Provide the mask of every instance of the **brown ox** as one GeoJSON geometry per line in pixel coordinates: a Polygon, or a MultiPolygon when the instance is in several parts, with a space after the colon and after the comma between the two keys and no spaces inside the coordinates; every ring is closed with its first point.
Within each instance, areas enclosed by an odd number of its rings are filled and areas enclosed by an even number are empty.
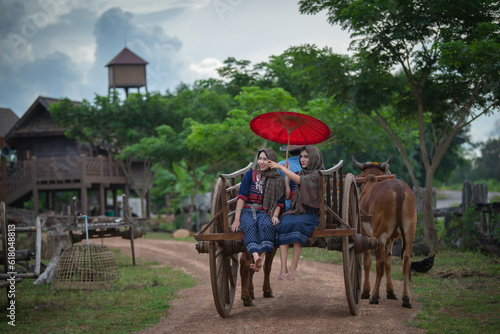
{"type": "MultiPolygon", "coordinates": [[[[240,261],[241,292],[241,297],[244,306],[254,306],[252,299],[255,299],[254,289],[253,282],[253,276],[255,272],[253,269],[250,269],[250,265],[252,262],[252,258],[248,252],[244,251],[241,256],[240,261]]],[[[263,298],[274,298],[270,284],[270,275],[272,264],[277,248],[273,248],[275,249],[271,253],[266,254],[263,267],[264,276],[263,289],[263,298]]]]}
{"type": "Polygon", "coordinates": [[[391,278],[391,253],[394,241],[402,237],[403,246],[401,255],[402,261],[402,270],[404,278],[403,299],[403,307],[411,308],[412,306],[408,288],[409,284],[411,261],[410,260],[417,221],[416,204],[416,199],[408,184],[401,180],[393,179],[377,182],[376,176],[390,174],[388,167],[391,161],[391,157],[383,164],[371,163],[359,163],[352,157],[353,164],[363,172],[359,175],[366,177],[361,193],[359,203],[361,209],[372,216],[371,224],[366,222],[362,223],[362,231],[365,235],[379,239],[384,247],[380,247],[375,251],[376,259],[376,281],[370,299],[370,290],[369,276],[371,268],[371,260],[370,251],[364,251],[364,268],[365,274],[362,293],[362,299],[369,299],[371,304],[378,304],[380,297],[379,291],[381,280],[384,275],[384,268],[386,275],[386,291],[388,299],[396,299],[391,278]]]}

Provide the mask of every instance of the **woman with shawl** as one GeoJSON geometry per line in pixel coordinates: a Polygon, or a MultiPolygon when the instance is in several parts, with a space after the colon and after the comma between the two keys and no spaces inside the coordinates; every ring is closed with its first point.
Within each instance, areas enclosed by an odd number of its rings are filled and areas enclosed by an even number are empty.
{"type": "Polygon", "coordinates": [[[250,266],[253,270],[258,271],[262,268],[265,252],[270,252],[274,249],[275,239],[275,227],[279,222],[279,216],[284,207],[284,203],[285,183],[282,176],[275,170],[269,168],[270,161],[276,162],[277,158],[276,154],[271,148],[266,148],[258,151],[258,171],[251,170],[246,172],[242,180],[239,191],[234,222],[231,226],[231,229],[234,233],[240,229],[244,232],[244,244],[247,250],[251,255],[254,262],[250,266]]]}
{"type": "Polygon", "coordinates": [[[280,223],[277,227],[277,234],[276,241],[280,246],[281,269],[278,279],[294,280],[302,247],[305,246],[308,238],[314,231],[319,222],[319,191],[320,187],[318,170],[324,169],[323,161],[321,153],[315,146],[305,146],[301,148],[300,159],[302,170],[296,174],[291,171],[286,167],[275,163],[271,163],[271,169],[280,169],[291,182],[286,182],[286,197],[290,197],[291,189],[294,182],[297,186],[293,195],[292,208],[284,214],[280,223]],[[290,271],[287,267],[287,254],[290,243],[293,243],[293,256],[290,271]]]}

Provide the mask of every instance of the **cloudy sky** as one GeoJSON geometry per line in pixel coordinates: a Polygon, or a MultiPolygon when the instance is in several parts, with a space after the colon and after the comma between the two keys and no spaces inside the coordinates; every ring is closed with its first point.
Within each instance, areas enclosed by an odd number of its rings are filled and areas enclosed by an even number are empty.
{"type": "MultiPolygon", "coordinates": [[[[148,62],[148,90],[164,92],[168,89],[173,89],[181,82],[191,84],[194,80],[216,76],[215,70],[228,56],[257,62],[269,60],[270,56],[280,54],[291,45],[314,44],[320,47],[329,46],[335,53],[348,54],[349,34],[327,23],[325,15],[308,16],[299,14],[297,1],[285,0],[114,0],[90,0],[86,1],[70,0],[1,0],[0,7],[0,107],[11,108],[20,118],[39,95],[56,98],[67,97],[74,100],[88,99],[92,100],[95,94],[106,95],[108,81],[106,64],[111,60],[126,46],[148,62]]],[[[484,141],[488,136],[500,136],[500,113],[493,117],[484,117],[476,121],[471,131],[474,141],[484,141]]]]}

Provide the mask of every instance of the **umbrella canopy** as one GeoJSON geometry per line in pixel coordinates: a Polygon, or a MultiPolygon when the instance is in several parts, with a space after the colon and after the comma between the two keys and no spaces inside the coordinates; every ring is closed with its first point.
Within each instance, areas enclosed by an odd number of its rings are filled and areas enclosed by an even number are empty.
{"type": "MultiPolygon", "coordinates": [[[[254,118],[250,123],[250,127],[253,132],[259,136],[270,141],[285,144],[302,145],[306,145],[319,143],[325,140],[330,136],[331,132],[327,125],[321,121],[311,116],[293,112],[280,111],[276,112],[271,112],[260,115],[254,118]]],[[[288,149],[287,154],[288,157],[288,149]]]]}

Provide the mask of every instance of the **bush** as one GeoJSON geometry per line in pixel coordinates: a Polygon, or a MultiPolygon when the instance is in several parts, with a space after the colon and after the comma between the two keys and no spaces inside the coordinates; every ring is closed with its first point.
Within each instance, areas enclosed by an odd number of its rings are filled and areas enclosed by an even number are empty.
{"type": "Polygon", "coordinates": [[[477,250],[491,254],[500,255],[500,228],[499,223],[500,217],[492,217],[488,225],[482,228],[481,224],[482,215],[480,211],[476,210],[474,206],[468,206],[462,216],[454,215],[451,221],[450,226],[451,231],[450,236],[446,240],[451,246],[463,250],[477,250]]]}

